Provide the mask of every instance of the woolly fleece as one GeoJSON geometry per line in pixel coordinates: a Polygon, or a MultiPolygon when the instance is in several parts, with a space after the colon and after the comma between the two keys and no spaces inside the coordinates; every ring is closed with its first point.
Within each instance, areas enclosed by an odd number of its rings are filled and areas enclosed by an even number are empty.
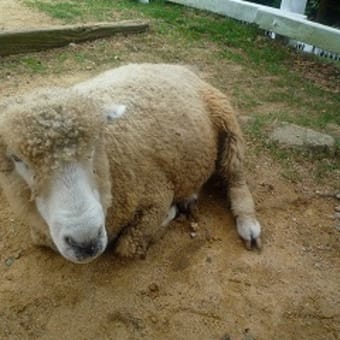
{"type": "Polygon", "coordinates": [[[244,215],[255,216],[253,201],[245,182],[242,169],[243,151],[243,141],[239,127],[228,100],[223,94],[199,78],[184,67],[171,65],[131,64],[107,72],[67,89],[52,89],[29,94],[4,110],[0,123],[0,138],[1,166],[0,183],[16,212],[23,217],[32,228],[35,242],[53,246],[44,223],[37,212],[34,204],[28,200],[27,186],[8,165],[8,154],[13,153],[20,157],[42,177],[52,176],[56,168],[69,161],[86,159],[91,151],[95,150],[95,179],[102,197],[102,203],[107,212],[106,227],[111,240],[118,238],[117,252],[126,256],[144,255],[149,244],[163,233],[160,227],[172,204],[182,201],[196,193],[216,169],[229,182],[232,207],[235,217],[244,215]],[[126,105],[126,114],[106,125],[103,118],[117,104],[126,105]]]}

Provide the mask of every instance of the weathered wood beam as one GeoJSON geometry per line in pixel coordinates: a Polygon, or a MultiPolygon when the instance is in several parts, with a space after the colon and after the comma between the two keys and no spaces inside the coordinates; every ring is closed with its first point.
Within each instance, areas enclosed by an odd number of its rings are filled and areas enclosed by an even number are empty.
{"type": "Polygon", "coordinates": [[[326,50],[340,54],[340,30],[303,19],[281,10],[240,0],[166,0],[169,2],[180,4],[197,8],[228,16],[239,20],[257,24],[262,29],[269,31],[322,48],[326,50]]]}
{"type": "Polygon", "coordinates": [[[105,22],[86,25],[76,25],[54,26],[49,28],[14,31],[8,31],[0,32],[0,56],[22,53],[38,51],[51,48],[64,46],[72,42],[81,42],[110,36],[116,33],[134,33],[145,32],[149,27],[148,23],[143,22],[139,22],[123,21],[125,22],[111,23],[105,22]]]}

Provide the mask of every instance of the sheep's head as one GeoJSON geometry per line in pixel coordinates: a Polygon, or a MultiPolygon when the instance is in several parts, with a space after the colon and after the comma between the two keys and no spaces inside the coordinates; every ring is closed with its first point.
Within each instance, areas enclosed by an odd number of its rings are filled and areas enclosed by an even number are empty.
{"type": "Polygon", "coordinates": [[[58,96],[53,97],[47,95],[40,97],[35,103],[17,105],[9,112],[0,124],[0,137],[2,141],[2,151],[0,171],[9,171],[11,175],[19,177],[30,192],[31,200],[34,200],[38,212],[47,225],[50,236],[59,252],[68,260],[79,263],[89,262],[100,255],[105,249],[107,245],[107,235],[105,227],[105,216],[107,207],[103,202],[98,182],[100,174],[96,174],[98,153],[103,152],[104,148],[102,138],[107,120],[111,120],[116,115],[120,115],[124,110],[124,106],[118,106],[106,117],[90,99],[68,95],[58,96]]]}

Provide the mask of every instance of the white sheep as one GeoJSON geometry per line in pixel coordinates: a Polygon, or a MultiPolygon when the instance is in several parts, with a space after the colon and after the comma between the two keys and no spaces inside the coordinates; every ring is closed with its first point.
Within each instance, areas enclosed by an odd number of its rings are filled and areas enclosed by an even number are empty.
{"type": "Polygon", "coordinates": [[[155,240],[166,230],[165,226],[176,216],[176,205],[196,197],[204,183],[216,171],[225,179],[238,232],[249,247],[253,241],[260,246],[260,225],[256,220],[253,200],[244,178],[243,161],[243,142],[240,129],[228,100],[222,93],[199,78],[183,66],[142,64],[132,64],[108,71],[96,77],[69,88],[54,88],[37,91],[2,104],[2,113],[0,119],[0,184],[14,210],[31,228],[34,243],[49,246],[57,250],[67,259],[77,263],[89,262],[100,255],[105,249],[109,241],[116,240],[116,253],[126,257],[144,256],[150,242],[155,240]]]}

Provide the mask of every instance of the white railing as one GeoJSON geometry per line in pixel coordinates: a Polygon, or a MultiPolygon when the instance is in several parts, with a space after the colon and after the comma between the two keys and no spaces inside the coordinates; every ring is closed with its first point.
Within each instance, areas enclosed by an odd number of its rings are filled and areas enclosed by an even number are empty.
{"type": "Polygon", "coordinates": [[[262,29],[293,39],[293,43],[298,47],[312,53],[319,54],[323,52],[338,60],[340,53],[340,30],[324,25],[307,20],[303,14],[307,0],[283,0],[280,9],[257,4],[241,0],[167,0],[170,2],[184,5],[220,14],[246,22],[256,24],[262,29]]]}

